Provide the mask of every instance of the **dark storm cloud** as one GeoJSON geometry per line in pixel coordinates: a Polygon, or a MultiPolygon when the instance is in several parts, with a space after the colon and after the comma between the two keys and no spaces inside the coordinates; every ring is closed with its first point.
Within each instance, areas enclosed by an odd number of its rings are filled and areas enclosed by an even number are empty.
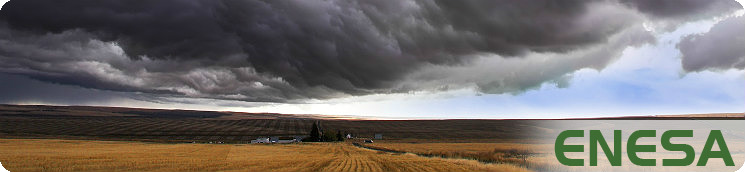
{"type": "MultiPolygon", "coordinates": [[[[331,93],[327,93],[322,89],[317,89],[305,94],[291,86],[280,78],[259,74],[251,68],[247,67],[212,66],[204,65],[206,60],[155,60],[147,58],[134,59],[128,58],[117,44],[112,42],[104,42],[90,38],[92,34],[76,29],[54,34],[31,34],[15,30],[9,30],[5,27],[0,27],[0,62],[0,72],[24,75],[34,78],[55,83],[78,85],[90,88],[95,88],[119,91],[129,91],[171,95],[176,96],[184,95],[192,97],[204,97],[258,101],[280,101],[286,99],[294,99],[312,96],[335,95],[331,93]]],[[[218,63],[227,63],[240,60],[225,58],[218,63]]]]}
{"type": "MultiPolygon", "coordinates": [[[[397,88],[402,80],[423,66],[462,66],[470,63],[475,54],[493,54],[508,58],[519,58],[529,53],[568,53],[607,43],[612,35],[617,35],[639,20],[632,8],[645,14],[668,17],[688,15],[692,13],[724,13],[730,6],[721,7],[722,1],[706,1],[669,12],[658,13],[653,8],[669,11],[676,4],[650,4],[645,1],[624,1],[622,6],[613,1],[552,1],[473,0],[451,1],[420,0],[346,1],[325,1],[307,0],[285,1],[231,0],[216,1],[184,0],[133,1],[113,0],[87,0],[65,1],[43,0],[16,0],[8,2],[0,13],[0,46],[2,72],[26,75],[42,80],[108,90],[145,92],[172,95],[253,101],[281,101],[310,98],[325,98],[413,90],[397,88]]],[[[484,87],[503,87],[511,89],[485,88],[480,90],[520,90],[524,84],[507,82],[498,84],[479,84],[484,87]]],[[[570,72],[579,68],[603,66],[610,58],[604,57],[582,66],[559,70],[570,72]]]]}
{"type": "Polygon", "coordinates": [[[219,20],[216,16],[213,1],[195,1],[165,0],[136,2],[130,1],[113,1],[79,0],[73,1],[26,0],[8,2],[8,7],[1,10],[2,18],[15,28],[43,33],[50,32],[58,33],[67,30],[79,28],[95,34],[97,38],[103,41],[117,41],[127,46],[126,50],[129,55],[135,58],[142,55],[165,58],[174,57],[198,57],[203,58],[220,57],[239,52],[239,48],[230,35],[219,27],[219,20]]]}
{"type": "Polygon", "coordinates": [[[624,4],[640,11],[641,12],[657,18],[699,18],[714,15],[719,15],[725,12],[743,8],[738,2],[731,0],[619,0],[624,4]]]}
{"type": "Polygon", "coordinates": [[[85,89],[75,86],[52,84],[30,79],[26,77],[0,73],[0,80],[4,82],[0,86],[0,104],[17,103],[33,103],[42,102],[56,104],[84,104],[96,102],[109,101],[123,97],[121,93],[91,89],[85,89]]]}
{"type": "Polygon", "coordinates": [[[725,69],[736,68],[741,69],[745,68],[745,17],[741,16],[728,18],[714,25],[709,32],[702,34],[688,36],[682,39],[678,46],[682,55],[682,62],[683,68],[687,71],[699,71],[707,69],[725,69]]]}

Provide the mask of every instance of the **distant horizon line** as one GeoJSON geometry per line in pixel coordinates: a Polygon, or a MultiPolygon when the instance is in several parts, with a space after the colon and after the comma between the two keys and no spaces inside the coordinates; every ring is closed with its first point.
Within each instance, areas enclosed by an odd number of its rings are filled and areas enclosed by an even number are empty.
{"type": "Polygon", "coordinates": [[[142,107],[120,106],[107,106],[85,105],[71,105],[49,104],[20,104],[0,103],[0,106],[36,106],[59,107],[83,107],[106,108],[138,109],[143,110],[162,110],[185,111],[208,112],[221,112],[234,113],[257,114],[291,115],[304,116],[321,120],[609,120],[618,120],[638,118],[669,118],[673,119],[686,118],[745,118],[745,112],[720,112],[704,113],[682,114],[659,114],[647,115],[611,116],[589,117],[573,117],[541,118],[438,118],[416,117],[404,117],[400,118],[359,115],[343,115],[321,114],[302,114],[288,113],[266,112],[253,112],[241,111],[219,110],[188,109],[178,108],[154,108],[142,107]],[[744,115],[732,117],[728,115],[744,115]]]}

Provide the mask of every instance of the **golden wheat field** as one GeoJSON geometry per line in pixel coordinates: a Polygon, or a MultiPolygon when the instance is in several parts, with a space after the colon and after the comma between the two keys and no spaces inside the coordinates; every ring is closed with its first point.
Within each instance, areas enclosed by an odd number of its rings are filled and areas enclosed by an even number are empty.
{"type": "Polygon", "coordinates": [[[546,170],[554,170],[558,164],[551,164],[547,155],[553,151],[552,145],[538,144],[512,143],[406,143],[385,142],[381,143],[373,143],[366,146],[384,150],[389,150],[401,152],[408,152],[426,156],[454,158],[471,159],[489,163],[499,163],[512,164],[533,170],[543,171],[546,170]]]}
{"type": "Polygon", "coordinates": [[[0,139],[0,161],[6,169],[14,172],[19,171],[530,171],[518,166],[507,164],[487,164],[472,160],[436,158],[423,157],[411,154],[393,154],[356,147],[348,143],[314,143],[292,144],[255,145],[239,144],[170,144],[114,141],[56,140],[46,139],[0,139]]]}
{"type": "Polygon", "coordinates": [[[388,143],[384,142],[380,143],[369,144],[374,146],[400,150],[408,152],[425,153],[448,152],[462,152],[466,153],[489,152],[508,152],[513,151],[520,152],[541,153],[545,153],[553,151],[551,145],[528,144],[518,143],[388,143]]]}

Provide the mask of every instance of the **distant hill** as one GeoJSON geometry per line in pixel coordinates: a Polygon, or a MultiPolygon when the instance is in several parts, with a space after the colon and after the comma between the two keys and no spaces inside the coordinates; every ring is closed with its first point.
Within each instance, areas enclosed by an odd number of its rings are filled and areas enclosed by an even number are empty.
{"type": "MultiPolygon", "coordinates": [[[[339,131],[359,137],[371,138],[375,134],[383,134],[384,139],[419,139],[456,141],[467,139],[501,140],[520,139],[530,135],[547,131],[535,124],[535,120],[456,119],[450,120],[371,120],[332,116],[262,113],[222,112],[206,111],[151,109],[112,107],[66,106],[22,105],[0,105],[0,138],[64,138],[118,140],[140,140],[174,142],[208,141],[237,142],[247,142],[260,136],[282,136],[307,135],[313,122],[320,122],[323,131],[333,133],[339,131]]],[[[643,116],[608,118],[601,119],[642,120],[679,119],[745,119],[742,114],[696,114],[698,115],[656,116],[643,116]]]]}
{"type": "Polygon", "coordinates": [[[678,118],[682,117],[685,118],[711,118],[741,118],[745,117],[745,113],[713,113],[709,114],[696,114],[676,115],[658,115],[654,117],[671,118],[669,117],[678,118]]]}

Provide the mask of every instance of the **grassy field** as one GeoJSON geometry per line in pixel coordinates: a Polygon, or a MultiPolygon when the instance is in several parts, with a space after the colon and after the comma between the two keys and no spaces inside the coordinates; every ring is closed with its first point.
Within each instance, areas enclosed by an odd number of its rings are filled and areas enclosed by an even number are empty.
{"type": "Polygon", "coordinates": [[[258,145],[216,144],[170,144],[114,141],[53,140],[41,139],[0,139],[0,160],[5,168],[11,171],[194,171],[358,171],[528,171],[527,169],[508,164],[486,164],[473,160],[434,158],[423,157],[410,154],[392,154],[355,147],[348,143],[315,143],[258,145]]]}

